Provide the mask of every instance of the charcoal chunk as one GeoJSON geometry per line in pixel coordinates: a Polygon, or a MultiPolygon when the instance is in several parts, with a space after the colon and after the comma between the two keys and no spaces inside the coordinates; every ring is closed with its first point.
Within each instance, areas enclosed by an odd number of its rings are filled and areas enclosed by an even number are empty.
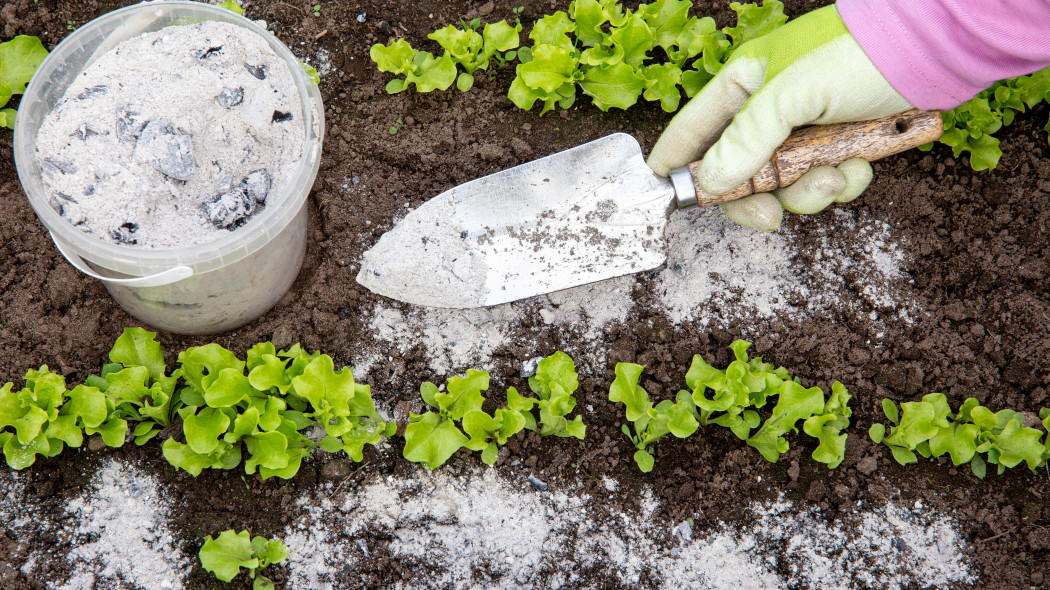
{"type": "Polygon", "coordinates": [[[268,172],[264,169],[260,169],[252,172],[244,178],[240,186],[246,193],[249,198],[260,204],[266,203],[265,202],[271,187],[271,178],[268,172]]]}
{"type": "Polygon", "coordinates": [[[230,109],[235,106],[242,104],[244,97],[244,92],[243,88],[240,87],[236,88],[226,88],[217,96],[217,101],[223,108],[230,109]]]}
{"type": "Polygon", "coordinates": [[[246,69],[251,75],[260,80],[266,80],[266,69],[265,65],[261,65],[255,66],[245,63],[244,65],[246,69]]]}
{"type": "Polygon", "coordinates": [[[117,228],[110,231],[110,235],[114,241],[122,244],[131,245],[137,244],[137,239],[133,236],[139,229],[138,225],[130,221],[124,223],[117,228]]]}
{"type": "Polygon", "coordinates": [[[280,123],[292,120],[293,118],[292,113],[275,110],[272,117],[272,123],[280,123]]]}
{"type": "Polygon", "coordinates": [[[222,51],[222,45],[219,46],[209,47],[198,52],[197,57],[200,60],[204,60],[213,55],[222,51]]]}
{"type": "Polygon", "coordinates": [[[271,186],[271,175],[264,169],[259,169],[247,175],[238,186],[221,194],[212,201],[205,204],[205,212],[212,224],[219,228],[232,230],[241,226],[253,215],[263,208],[271,186]]]}
{"type": "Polygon", "coordinates": [[[192,150],[192,142],[190,136],[179,132],[169,123],[163,120],[155,120],[148,123],[142,131],[135,148],[136,158],[149,162],[161,173],[171,178],[184,181],[192,178],[194,174],[194,160],[192,150]]]}
{"type": "Polygon", "coordinates": [[[86,89],[80,93],[77,97],[78,100],[83,100],[90,99],[105,95],[108,89],[106,85],[97,85],[86,89]]]}
{"type": "Polygon", "coordinates": [[[117,113],[116,130],[117,137],[119,141],[126,143],[134,142],[138,140],[143,130],[149,122],[144,117],[127,105],[119,109],[117,113]]]}
{"type": "Polygon", "coordinates": [[[42,160],[41,162],[41,166],[46,172],[55,173],[72,174],[76,172],[76,168],[70,162],[56,158],[49,157],[42,160]]]}
{"type": "Polygon", "coordinates": [[[65,208],[67,204],[75,204],[78,202],[72,197],[60,192],[53,192],[49,198],[49,205],[60,215],[65,215],[65,208]]]}
{"type": "Polygon", "coordinates": [[[255,213],[256,201],[248,195],[244,189],[240,186],[218,196],[215,200],[205,204],[205,212],[211,223],[218,228],[232,230],[241,226],[255,213]]]}

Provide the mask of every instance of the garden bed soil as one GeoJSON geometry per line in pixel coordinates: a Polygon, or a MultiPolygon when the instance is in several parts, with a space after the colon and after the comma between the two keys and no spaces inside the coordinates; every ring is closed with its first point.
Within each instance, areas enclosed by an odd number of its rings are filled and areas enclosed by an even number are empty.
{"type": "MultiPolygon", "coordinates": [[[[939,144],[929,153],[915,151],[875,163],[875,181],[845,212],[787,217],[784,234],[763,245],[791,244],[787,262],[803,269],[813,298],[825,287],[816,277],[835,275],[839,305],[814,307],[798,301],[767,313],[734,313],[734,301],[745,301],[748,287],[712,302],[708,313],[685,317],[666,313],[666,282],[657,270],[626,282],[630,303],[614,321],[548,322],[558,299],[519,304],[497,343],[468,365],[454,354],[437,363],[424,332],[438,329],[417,310],[375,296],[354,282],[361,254],[412,207],[457,184],[618,131],[632,133],[648,153],[670,116],[649,102],[624,112],[601,113],[582,95],[572,109],[543,116],[515,109],[504,94],[514,73],[507,67],[468,92],[385,94],[386,75],[375,71],[367,49],[395,34],[427,48],[426,33],[464,17],[513,18],[512,8],[524,4],[524,23],[564,6],[561,2],[371,1],[323,2],[317,18],[310,2],[253,0],[246,16],[263,20],[298,56],[320,68],[326,109],[324,156],[311,196],[307,256],[297,282],[272,311],[240,329],[211,338],[160,334],[171,367],[179,350],[213,340],[241,354],[255,342],[298,343],[331,354],[339,365],[357,365],[382,409],[418,400],[418,384],[473,367],[491,371],[494,391],[526,386],[518,371],[528,359],[562,349],[573,355],[581,372],[580,403],[588,428],[586,441],[525,436],[513,440],[495,467],[500,476],[521,482],[532,472],[554,486],[599,499],[609,513],[641,514],[646,493],[654,500],[650,518],[674,524],[691,518],[698,535],[720,523],[748,523],[750,503],[785,501],[833,520],[859,504],[921,507],[952,516],[972,579],[950,585],[994,589],[1040,587],[1050,582],[1050,473],[1018,468],[980,481],[967,470],[927,461],[903,468],[865,435],[886,397],[905,402],[941,390],[955,406],[971,395],[991,408],[1039,413],[1050,385],[1050,248],[1050,168],[1043,105],[1000,132],[1004,155],[996,171],[976,173],[939,144]],[[853,418],[844,464],[832,471],[808,458],[815,444],[799,435],[778,463],[770,464],[726,430],[709,425],[687,440],[668,439],[656,445],[656,470],[645,476],[634,467],[630,442],[620,434],[623,408],[606,400],[616,361],[646,365],[642,383],[656,399],[673,398],[694,353],[721,367],[730,360],[727,345],[739,336],[753,340],[758,354],[825,390],[840,379],[852,393],[853,418]],[[834,261],[835,244],[859,240],[874,223],[879,244],[900,266],[892,302],[880,304],[866,292],[866,271],[834,261]],[[373,320],[381,310],[416,327],[418,338],[385,338],[373,320]]],[[[419,467],[400,459],[400,438],[386,449],[367,451],[363,467],[326,454],[307,461],[293,480],[243,478],[236,472],[178,473],[160,457],[159,445],[63,453],[19,473],[21,499],[58,527],[27,539],[11,524],[0,523],[0,587],[16,590],[59,586],[74,573],[62,527],[75,526],[62,507],[81,495],[101,466],[115,460],[144,468],[170,490],[168,526],[186,555],[193,557],[202,537],[231,527],[278,535],[303,515],[301,498],[345,493],[417,474],[419,467]]],[[[46,363],[75,383],[98,370],[123,327],[140,325],[109,297],[101,283],[77,273],[61,256],[28,205],[14,170],[10,132],[0,132],[0,377],[20,384],[24,371],[46,363]]],[[[50,49],[72,28],[130,1],[4,0],[0,13],[0,38],[37,34],[50,49]]],[[[412,587],[413,573],[388,550],[375,549],[336,577],[336,587],[412,587]]],[[[651,580],[611,578],[602,567],[564,564],[570,588],[650,586],[651,580]]],[[[471,473],[481,465],[476,455],[462,451],[441,469],[451,474],[471,473]]],[[[733,19],[727,3],[697,2],[695,11],[727,24],[733,19]]],[[[184,587],[222,588],[195,563],[184,587]]],[[[824,3],[788,2],[792,17],[824,3]]],[[[288,573],[277,570],[278,587],[288,584],[288,573]]],[[[377,548],[390,538],[365,543],[377,548]]],[[[786,560],[772,569],[791,570],[786,560]]]]}

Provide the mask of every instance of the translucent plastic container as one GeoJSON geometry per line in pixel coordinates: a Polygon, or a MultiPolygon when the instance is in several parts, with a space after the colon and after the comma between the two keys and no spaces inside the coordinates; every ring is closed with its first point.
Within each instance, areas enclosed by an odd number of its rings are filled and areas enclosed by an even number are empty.
{"type": "Polygon", "coordinates": [[[319,167],[324,126],[322,98],[291,51],[270,32],[251,21],[226,9],[191,1],[160,0],[116,10],[82,26],[58,45],[41,66],[29,85],[19,105],[14,136],[14,152],[18,175],[35,213],[50,232],[58,250],[79,270],[102,281],[114,298],[132,315],[154,328],[184,334],[211,334],[233,329],[261,316],[281,298],[297,276],[305,253],[307,214],[305,203],[319,167]],[[306,135],[301,159],[289,180],[274,183],[285,188],[267,198],[267,206],[245,225],[214,241],[185,248],[145,249],[104,242],[77,229],[50,207],[34,152],[38,129],[72,82],[90,64],[122,41],[172,25],[190,24],[204,21],[223,21],[250,30],[265,39],[280,58],[286,61],[301,97],[306,135]]]}

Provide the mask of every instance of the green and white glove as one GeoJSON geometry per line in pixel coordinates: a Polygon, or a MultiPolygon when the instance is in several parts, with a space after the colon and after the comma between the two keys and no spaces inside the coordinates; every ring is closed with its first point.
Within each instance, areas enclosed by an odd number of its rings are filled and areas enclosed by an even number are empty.
{"type": "MultiPolygon", "coordinates": [[[[712,194],[723,194],[746,182],[767,162],[796,126],[868,120],[899,113],[913,108],[883,77],[853,38],[832,5],[805,14],[773,32],[742,44],[719,73],[675,116],[653,148],[647,164],[662,176],[703,156],[696,178],[702,188],[712,194]]],[[[871,166],[865,160],[853,159],[836,166],[816,167],[792,185],[770,193],[760,193],[721,205],[730,220],[764,231],[778,230],[785,209],[794,213],[815,214],[834,202],[849,202],[861,194],[873,177],[871,166]]]]}

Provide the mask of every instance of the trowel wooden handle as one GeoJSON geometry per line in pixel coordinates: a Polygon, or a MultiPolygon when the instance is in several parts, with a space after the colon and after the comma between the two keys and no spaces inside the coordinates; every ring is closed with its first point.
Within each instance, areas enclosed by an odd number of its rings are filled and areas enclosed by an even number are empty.
{"type": "Polygon", "coordinates": [[[712,195],[704,191],[695,180],[700,161],[691,163],[688,168],[696,193],[697,206],[712,205],[775,189],[792,184],[807,172],[815,167],[839,164],[851,158],[862,158],[870,162],[934,141],[944,132],[940,112],[912,110],[897,115],[861,122],[811,126],[792,133],[764,167],[749,181],[724,195],[712,195]]]}

